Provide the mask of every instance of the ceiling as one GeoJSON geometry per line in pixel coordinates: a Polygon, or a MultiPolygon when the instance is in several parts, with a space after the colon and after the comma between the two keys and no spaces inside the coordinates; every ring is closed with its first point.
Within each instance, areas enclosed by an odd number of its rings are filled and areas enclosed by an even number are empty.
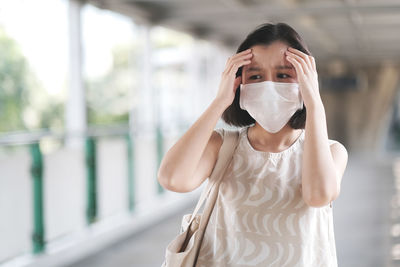
{"type": "Polygon", "coordinates": [[[220,42],[235,50],[248,33],[258,25],[267,22],[284,22],[289,24],[302,36],[316,59],[327,62],[335,60],[355,64],[375,64],[384,61],[400,62],[400,0],[265,0],[143,0],[139,1],[131,0],[89,0],[88,2],[98,7],[111,10],[132,17],[134,21],[160,25],[190,33],[200,38],[220,42]]]}

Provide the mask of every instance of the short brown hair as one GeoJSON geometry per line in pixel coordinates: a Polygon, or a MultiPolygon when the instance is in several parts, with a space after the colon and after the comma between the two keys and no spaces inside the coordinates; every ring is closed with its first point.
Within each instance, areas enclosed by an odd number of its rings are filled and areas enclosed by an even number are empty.
{"type": "MultiPolygon", "coordinates": [[[[236,53],[241,52],[256,45],[269,45],[275,41],[281,41],[292,47],[301,51],[308,55],[312,55],[303,40],[297,32],[292,27],[285,23],[279,23],[275,24],[269,23],[265,23],[256,27],[239,46],[236,53]]],[[[235,97],[232,103],[222,114],[222,118],[227,124],[240,127],[249,125],[255,123],[255,119],[251,117],[247,111],[240,108],[239,102],[240,98],[240,93],[239,86],[236,90],[235,97]]],[[[295,129],[304,129],[306,120],[306,109],[304,103],[302,109],[298,109],[289,120],[290,126],[295,129]]],[[[236,73],[236,77],[241,76],[242,74],[242,67],[240,67],[236,73]]]]}

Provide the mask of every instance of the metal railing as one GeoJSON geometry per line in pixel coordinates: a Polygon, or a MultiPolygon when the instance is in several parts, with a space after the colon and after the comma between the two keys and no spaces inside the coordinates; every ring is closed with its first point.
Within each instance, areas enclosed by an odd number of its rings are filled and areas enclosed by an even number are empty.
{"type": "MultiPolygon", "coordinates": [[[[45,167],[43,160],[43,156],[40,144],[43,139],[49,137],[57,140],[64,141],[68,138],[84,138],[85,152],[86,182],[86,221],[88,225],[92,224],[98,220],[98,215],[97,170],[97,143],[100,138],[109,137],[116,137],[125,139],[127,155],[128,205],[130,213],[135,211],[135,178],[134,174],[135,164],[134,154],[135,142],[135,132],[130,130],[128,125],[117,125],[119,126],[91,127],[84,133],[70,133],[58,132],[47,130],[39,130],[32,132],[17,132],[0,134],[0,147],[25,146],[29,147],[31,160],[30,174],[33,180],[32,186],[33,194],[33,222],[32,245],[32,253],[39,254],[45,251],[46,247],[45,236],[46,232],[44,220],[43,185],[43,175],[45,167]]],[[[164,135],[159,125],[156,129],[157,155],[157,171],[164,154],[164,135]]],[[[158,194],[163,194],[164,188],[157,182],[158,190],[158,194]]]]}

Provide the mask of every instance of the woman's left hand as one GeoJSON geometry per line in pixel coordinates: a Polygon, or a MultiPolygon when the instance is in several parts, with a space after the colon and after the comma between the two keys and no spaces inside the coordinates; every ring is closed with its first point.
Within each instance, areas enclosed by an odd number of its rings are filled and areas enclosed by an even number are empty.
{"type": "Polygon", "coordinates": [[[300,92],[302,96],[305,106],[309,107],[315,104],[320,104],[322,103],[319,91],[318,76],[314,57],[308,55],[294,48],[290,47],[285,51],[286,55],[286,59],[295,67],[297,78],[299,85],[300,92]]]}

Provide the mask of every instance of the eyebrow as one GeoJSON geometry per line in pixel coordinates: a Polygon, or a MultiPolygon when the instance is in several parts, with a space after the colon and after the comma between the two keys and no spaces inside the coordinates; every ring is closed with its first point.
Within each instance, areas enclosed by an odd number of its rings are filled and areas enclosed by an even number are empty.
{"type": "MultiPolygon", "coordinates": [[[[291,66],[285,65],[279,65],[275,66],[275,69],[281,70],[284,69],[295,69],[291,66]]],[[[247,70],[248,72],[255,71],[260,71],[261,69],[260,67],[256,66],[251,66],[253,67],[249,67],[247,70]]]]}

